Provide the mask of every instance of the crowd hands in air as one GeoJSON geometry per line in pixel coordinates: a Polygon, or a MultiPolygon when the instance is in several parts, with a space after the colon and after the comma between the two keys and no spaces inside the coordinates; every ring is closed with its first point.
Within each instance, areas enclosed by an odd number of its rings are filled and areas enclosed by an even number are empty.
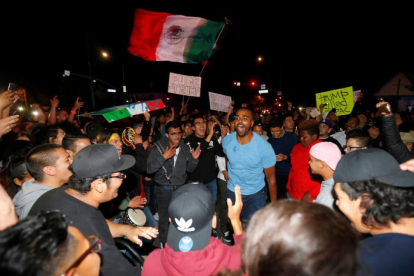
{"type": "Polygon", "coordinates": [[[85,103],[77,96],[71,109],[60,108],[59,96],[54,96],[46,107],[32,102],[30,112],[20,113],[16,103],[22,101],[14,90],[6,90],[0,94],[0,145],[1,149],[0,194],[0,271],[6,275],[205,275],[414,275],[411,263],[414,259],[414,111],[399,110],[393,103],[383,102],[371,105],[368,96],[358,99],[350,115],[338,116],[335,110],[324,106],[299,108],[293,101],[277,108],[231,102],[228,111],[200,110],[183,101],[178,105],[109,123],[101,116],[78,116],[85,113],[85,103]],[[115,238],[124,238],[143,248],[147,243],[152,247],[142,265],[132,265],[115,244],[115,238]]]}

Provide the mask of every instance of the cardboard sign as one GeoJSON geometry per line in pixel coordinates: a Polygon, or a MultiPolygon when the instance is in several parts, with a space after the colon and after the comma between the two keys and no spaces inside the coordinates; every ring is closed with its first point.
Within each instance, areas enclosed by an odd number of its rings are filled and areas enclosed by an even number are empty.
{"type": "Polygon", "coordinates": [[[201,87],[201,77],[189,76],[179,74],[171,73],[170,74],[170,75],[168,87],[168,93],[170,93],[182,95],[192,97],[200,97],[201,87]]]}
{"type": "Polygon", "coordinates": [[[141,114],[148,110],[150,112],[159,109],[165,108],[165,105],[161,99],[152,100],[143,102],[139,102],[131,104],[118,106],[105,109],[102,110],[80,115],[78,116],[101,115],[105,118],[108,122],[111,122],[141,114]]]}
{"type": "Polygon", "coordinates": [[[318,93],[315,94],[316,98],[316,106],[318,107],[324,103],[328,103],[328,105],[324,107],[323,113],[328,110],[331,110],[332,108],[336,108],[336,115],[339,116],[343,115],[347,115],[351,113],[354,106],[354,101],[353,86],[350,87],[342,88],[334,90],[318,93]]]}
{"type": "Polygon", "coordinates": [[[230,104],[231,104],[231,97],[211,92],[209,92],[210,109],[213,110],[225,112],[228,112],[230,104]]]}

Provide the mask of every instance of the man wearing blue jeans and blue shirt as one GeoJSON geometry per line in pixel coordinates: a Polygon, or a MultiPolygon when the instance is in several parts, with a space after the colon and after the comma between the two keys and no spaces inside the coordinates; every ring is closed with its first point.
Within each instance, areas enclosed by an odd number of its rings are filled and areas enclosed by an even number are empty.
{"type": "Polygon", "coordinates": [[[236,131],[224,138],[222,144],[224,152],[227,156],[228,160],[228,169],[229,181],[227,187],[227,198],[231,198],[234,203],[235,198],[234,189],[236,185],[240,186],[242,192],[243,208],[241,215],[244,230],[252,216],[255,212],[265,206],[266,202],[265,185],[265,175],[267,181],[270,198],[271,201],[276,201],[277,195],[275,171],[276,157],[270,144],[258,135],[252,132],[253,124],[253,112],[248,108],[243,107],[238,110],[235,116],[235,121],[236,131]]]}
{"type": "Polygon", "coordinates": [[[188,173],[188,179],[189,183],[196,183],[196,182],[204,184],[206,187],[212,194],[214,201],[217,201],[217,182],[216,175],[217,177],[216,162],[216,155],[221,157],[225,156],[223,152],[221,144],[219,143],[214,135],[214,128],[217,122],[209,121],[208,124],[202,116],[194,117],[193,126],[194,133],[185,139],[185,143],[195,150],[199,145],[201,151],[198,165],[195,171],[188,173]],[[207,127],[209,129],[206,136],[207,127]]]}

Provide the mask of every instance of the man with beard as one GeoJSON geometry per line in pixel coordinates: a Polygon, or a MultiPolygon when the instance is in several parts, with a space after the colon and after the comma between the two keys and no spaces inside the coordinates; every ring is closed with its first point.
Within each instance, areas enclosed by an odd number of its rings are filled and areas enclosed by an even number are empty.
{"type": "Polygon", "coordinates": [[[233,133],[224,137],[222,144],[224,152],[227,156],[228,160],[228,171],[229,179],[227,187],[227,197],[235,201],[235,197],[234,190],[236,185],[241,186],[243,207],[241,218],[244,230],[253,213],[265,206],[266,202],[265,183],[264,176],[266,176],[267,183],[271,201],[276,201],[277,195],[275,171],[276,157],[270,144],[261,137],[252,131],[254,123],[253,118],[253,113],[249,108],[242,107],[237,112],[235,116],[235,121],[236,131],[233,133]]]}
{"type": "Polygon", "coordinates": [[[187,173],[193,172],[196,168],[199,162],[198,158],[200,155],[200,145],[193,151],[184,142],[181,138],[182,133],[179,121],[171,121],[166,124],[165,131],[166,129],[165,137],[154,143],[154,147],[151,151],[147,161],[147,174],[154,174],[154,189],[156,200],[158,204],[160,241],[162,245],[166,243],[168,232],[168,208],[174,191],[181,187],[183,184],[187,183],[187,173]]]}

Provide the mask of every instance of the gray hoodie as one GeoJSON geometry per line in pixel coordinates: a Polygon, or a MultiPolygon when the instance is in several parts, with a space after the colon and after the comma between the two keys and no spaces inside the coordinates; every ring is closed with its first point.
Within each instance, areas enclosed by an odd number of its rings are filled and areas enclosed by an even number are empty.
{"type": "Polygon", "coordinates": [[[23,183],[21,191],[18,192],[13,199],[13,202],[15,206],[16,212],[20,220],[21,220],[27,216],[31,208],[38,198],[46,192],[54,188],[46,185],[34,183],[34,178],[33,178],[23,183]]]}

